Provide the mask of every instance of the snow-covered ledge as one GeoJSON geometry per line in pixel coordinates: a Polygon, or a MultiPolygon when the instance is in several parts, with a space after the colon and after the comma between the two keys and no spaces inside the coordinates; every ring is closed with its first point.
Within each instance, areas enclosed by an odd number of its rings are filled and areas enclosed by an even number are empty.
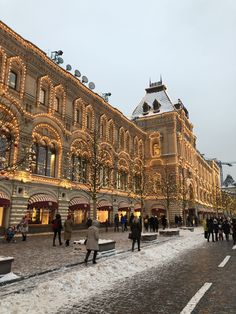
{"type": "Polygon", "coordinates": [[[157,233],[142,233],[141,236],[141,241],[152,241],[157,239],[157,233]]]}
{"type": "Polygon", "coordinates": [[[188,230],[192,232],[194,231],[194,227],[190,227],[186,226],[187,227],[184,226],[179,228],[183,230],[188,230]]]}
{"type": "Polygon", "coordinates": [[[179,230],[177,229],[167,229],[165,230],[160,230],[159,232],[160,236],[179,236],[179,230]]]}
{"type": "Polygon", "coordinates": [[[0,256],[0,275],[6,274],[11,272],[11,267],[12,263],[14,260],[14,258],[12,257],[8,257],[0,256]]]}
{"type": "MultiPolygon", "coordinates": [[[[115,248],[116,241],[107,239],[99,239],[99,243],[98,241],[99,247],[99,251],[101,252],[110,250],[114,250],[115,248]]],[[[84,244],[85,239],[81,239],[83,240],[73,241],[74,245],[79,244],[84,244]]]]}

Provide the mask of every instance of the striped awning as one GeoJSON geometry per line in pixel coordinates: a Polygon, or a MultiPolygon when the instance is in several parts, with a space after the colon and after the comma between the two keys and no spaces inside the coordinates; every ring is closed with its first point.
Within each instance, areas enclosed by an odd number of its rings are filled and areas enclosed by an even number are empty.
{"type": "Polygon", "coordinates": [[[80,197],[76,197],[72,199],[71,199],[69,203],[69,209],[73,211],[74,210],[88,210],[90,209],[90,205],[88,200],[84,198],[80,197]]]}
{"type": "Polygon", "coordinates": [[[153,215],[155,213],[164,213],[167,211],[163,208],[153,208],[152,211],[153,215]]]}
{"type": "Polygon", "coordinates": [[[36,194],[32,196],[31,196],[28,202],[28,207],[29,209],[34,208],[41,208],[58,209],[58,205],[57,201],[53,196],[46,194],[36,194]]]}
{"type": "Polygon", "coordinates": [[[141,211],[141,204],[137,203],[139,204],[135,204],[134,207],[134,211],[137,212],[141,211]]]}
{"type": "Polygon", "coordinates": [[[1,191],[0,194],[0,206],[6,206],[6,207],[10,205],[10,199],[7,194],[1,191]]]}
{"type": "Polygon", "coordinates": [[[131,208],[127,202],[120,202],[119,205],[118,211],[130,211],[131,209],[131,208]]]}
{"type": "Polygon", "coordinates": [[[112,204],[108,201],[103,200],[99,202],[97,208],[97,210],[104,211],[112,211],[113,209],[113,208],[112,204]]]}

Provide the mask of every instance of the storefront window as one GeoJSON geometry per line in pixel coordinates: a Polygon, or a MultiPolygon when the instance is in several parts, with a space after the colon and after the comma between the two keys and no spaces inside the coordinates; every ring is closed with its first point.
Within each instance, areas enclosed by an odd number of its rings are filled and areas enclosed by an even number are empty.
{"type": "Polygon", "coordinates": [[[47,208],[34,208],[28,212],[29,219],[29,223],[32,224],[43,224],[43,225],[52,223],[54,216],[54,210],[51,210],[47,208]]]}
{"type": "Polygon", "coordinates": [[[98,221],[102,223],[106,222],[107,219],[109,222],[109,211],[101,211],[101,210],[99,211],[98,209],[97,213],[97,217],[98,221]]]}
{"type": "Polygon", "coordinates": [[[0,226],[3,226],[3,219],[4,207],[0,207],[0,226]]]}
{"type": "Polygon", "coordinates": [[[87,219],[87,211],[79,209],[78,210],[74,210],[73,214],[72,215],[74,223],[77,224],[85,223],[87,219]]]}

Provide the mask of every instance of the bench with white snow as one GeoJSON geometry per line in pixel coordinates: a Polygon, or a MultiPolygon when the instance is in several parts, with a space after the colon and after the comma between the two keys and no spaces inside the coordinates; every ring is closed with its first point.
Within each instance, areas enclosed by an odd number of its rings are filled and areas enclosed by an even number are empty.
{"type": "MultiPolygon", "coordinates": [[[[111,250],[115,250],[115,246],[116,242],[117,241],[104,239],[99,239],[98,243],[99,245],[99,252],[107,251],[111,250]]],[[[78,245],[84,245],[84,243],[85,239],[80,240],[76,241],[75,239],[74,243],[73,241],[74,245],[80,244],[78,245]]]]}
{"type": "Polygon", "coordinates": [[[141,236],[141,241],[152,241],[157,239],[157,233],[142,233],[141,236]]]}
{"type": "Polygon", "coordinates": [[[180,227],[180,229],[184,230],[188,230],[192,232],[194,231],[194,227],[189,227],[185,226],[187,227],[183,226],[185,227],[180,227]]]}
{"type": "Polygon", "coordinates": [[[179,230],[177,229],[168,229],[166,230],[160,230],[159,232],[160,236],[179,236],[179,230]]]}
{"type": "Polygon", "coordinates": [[[8,257],[0,256],[0,275],[6,274],[11,272],[11,267],[12,263],[14,260],[14,258],[12,257],[8,257]]]}

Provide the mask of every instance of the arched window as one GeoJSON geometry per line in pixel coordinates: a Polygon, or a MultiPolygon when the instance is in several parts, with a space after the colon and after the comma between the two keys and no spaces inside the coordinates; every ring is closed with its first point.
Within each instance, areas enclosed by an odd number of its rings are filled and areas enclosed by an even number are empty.
{"type": "MultiPolygon", "coordinates": [[[[10,165],[12,152],[13,148],[13,142],[12,137],[9,132],[5,134],[0,134],[0,170],[2,170],[6,168],[10,165]]],[[[0,131],[2,131],[1,129],[0,131]]]]}
{"type": "Polygon", "coordinates": [[[7,83],[6,85],[11,89],[17,91],[19,94],[20,98],[22,98],[24,94],[25,82],[26,67],[21,58],[17,56],[18,57],[10,57],[7,62],[8,71],[7,78],[7,83]]]}
{"type": "Polygon", "coordinates": [[[72,167],[71,180],[77,182],[86,183],[88,179],[88,161],[87,159],[77,155],[78,154],[72,154],[71,161],[72,167]]]}
{"type": "Polygon", "coordinates": [[[148,114],[150,110],[150,106],[145,102],[144,101],[143,108],[143,115],[144,115],[148,114]]]}
{"type": "Polygon", "coordinates": [[[56,149],[54,144],[52,144],[48,145],[45,141],[42,141],[39,143],[34,144],[32,148],[35,154],[35,164],[32,170],[34,172],[33,173],[45,176],[55,177],[56,175],[56,160],[57,154],[56,149]]]}
{"type": "Polygon", "coordinates": [[[153,111],[154,113],[158,113],[160,110],[161,104],[155,99],[153,102],[153,111]]]}
{"type": "Polygon", "coordinates": [[[119,143],[120,149],[124,150],[124,131],[121,127],[120,132],[119,143]]]}
{"type": "Polygon", "coordinates": [[[114,140],[114,127],[112,123],[110,123],[109,128],[109,133],[108,131],[109,138],[110,139],[108,139],[111,144],[113,144],[114,140]]]}

